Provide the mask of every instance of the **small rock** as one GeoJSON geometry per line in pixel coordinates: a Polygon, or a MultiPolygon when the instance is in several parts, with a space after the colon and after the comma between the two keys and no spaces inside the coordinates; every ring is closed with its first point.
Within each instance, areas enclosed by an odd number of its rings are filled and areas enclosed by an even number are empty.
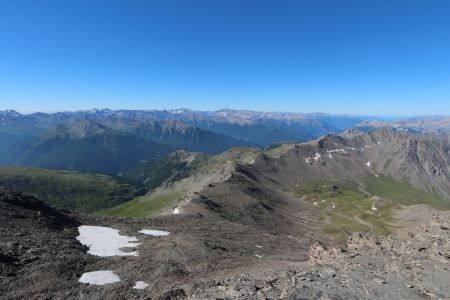
{"type": "Polygon", "coordinates": [[[373,278],[373,281],[380,284],[386,284],[388,283],[384,280],[380,278],[373,278]]]}
{"type": "Polygon", "coordinates": [[[322,277],[327,278],[336,277],[336,272],[335,270],[330,268],[327,268],[323,270],[322,271],[320,275],[322,277]]]}
{"type": "Polygon", "coordinates": [[[225,292],[226,291],[226,287],[224,286],[218,286],[218,288],[217,289],[222,292],[225,292]]]}

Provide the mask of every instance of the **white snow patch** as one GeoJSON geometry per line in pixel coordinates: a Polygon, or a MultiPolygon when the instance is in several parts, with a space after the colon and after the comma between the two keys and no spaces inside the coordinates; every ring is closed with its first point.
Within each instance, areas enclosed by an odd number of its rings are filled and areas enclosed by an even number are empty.
{"type": "Polygon", "coordinates": [[[369,167],[371,166],[371,162],[369,161],[365,164],[369,167]]]}
{"type": "Polygon", "coordinates": [[[255,247],[259,248],[263,248],[263,247],[259,245],[255,245],[255,247]]]}
{"type": "Polygon", "coordinates": [[[378,178],[380,177],[376,174],[374,174],[376,178],[378,178]]]}
{"type": "Polygon", "coordinates": [[[321,157],[322,156],[318,153],[315,153],[315,156],[312,158],[316,161],[318,161],[321,157]]]}
{"type": "Polygon", "coordinates": [[[313,204],[314,206],[318,206],[316,205],[319,203],[315,202],[313,204]]]}
{"type": "Polygon", "coordinates": [[[335,208],[337,206],[333,205],[332,204],[332,208],[335,208]]]}
{"type": "Polygon", "coordinates": [[[173,210],[173,214],[180,214],[180,212],[178,208],[176,208],[173,210]]]}
{"type": "Polygon", "coordinates": [[[78,228],[79,232],[79,236],[77,238],[82,244],[89,247],[89,254],[105,257],[112,256],[138,256],[138,251],[126,252],[119,249],[123,248],[133,248],[141,244],[136,242],[138,241],[136,237],[132,237],[119,234],[119,230],[107,227],[97,226],[89,226],[83,225],[78,228]]]}
{"type": "Polygon", "coordinates": [[[312,158],[308,157],[306,159],[305,157],[305,162],[308,163],[310,163],[310,159],[312,158]]]}
{"type": "Polygon", "coordinates": [[[343,153],[348,153],[343,149],[331,149],[333,150],[328,150],[327,152],[328,154],[335,153],[340,153],[338,152],[343,153]]]}
{"type": "Polygon", "coordinates": [[[101,271],[97,271],[84,273],[79,280],[79,282],[88,284],[97,285],[104,285],[113,283],[118,282],[120,282],[120,278],[111,271],[103,270],[101,271]]]}
{"type": "Polygon", "coordinates": [[[378,145],[382,144],[380,143],[382,142],[378,141],[378,145]]]}
{"type": "Polygon", "coordinates": [[[144,289],[150,285],[143,281],[137,281],[133,287],[133,289],[144,289]]]}
{"type": "Polygon", "coordinates": [[[263,257],[260,255],[255,255],[256,257],[261,259],[263,257]]]}
{"type": "Polygon", "coordinates": [[[379,210],[374,206],[373,205],[371,209],[375,211],[379,210]]]}
{"type": "Polygon", "coordinates": [[[327,155],[330,157],[328,158],[332,159],[333,157],[331,153],[327,155]]]}
{"type": "Polygon", "coordinates": [[[138,232],[141,233],[148,235],[157,236],[165,236],[170,234],[170,232],[158,230],[142,230],[138,232]]]}

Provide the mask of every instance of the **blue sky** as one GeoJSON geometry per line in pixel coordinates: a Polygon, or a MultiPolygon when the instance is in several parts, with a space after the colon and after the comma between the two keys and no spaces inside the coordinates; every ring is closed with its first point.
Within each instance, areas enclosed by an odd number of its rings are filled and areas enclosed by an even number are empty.
{"type": "Polygon", "coordinates": [[[450,1],[318,0],[203,0],[118,1],[74,0],[0,1],[0,110],[13,108],[22,111],[50,111],[98,108],[156,109],[184,107],[203,110],[230,108],[262,110],[388,115],[450,114],[450,1]]]}

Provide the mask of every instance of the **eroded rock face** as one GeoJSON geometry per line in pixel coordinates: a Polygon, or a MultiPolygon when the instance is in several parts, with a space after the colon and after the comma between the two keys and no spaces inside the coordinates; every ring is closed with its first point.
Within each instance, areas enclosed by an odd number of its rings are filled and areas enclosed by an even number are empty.
{"type": "Polygon", "coordinates": [[[373,248],[380,244],[380,240],[376,236],[363,233],[353,233],[349,238],[347,242],[347,245],[350,251],[356,251],[361,250],[365,248],[373,248]]]}
{"type": "Polygon", "coordinates": [[[322,244],[318,243],[314,243],[310,248],[308,259],[308,262],[312,265],[320,265],[318,266],[326,265],[335,260],[341,257],[345,251],[338,247],[334,247],[329,250],[325,248],[322,244]]]}

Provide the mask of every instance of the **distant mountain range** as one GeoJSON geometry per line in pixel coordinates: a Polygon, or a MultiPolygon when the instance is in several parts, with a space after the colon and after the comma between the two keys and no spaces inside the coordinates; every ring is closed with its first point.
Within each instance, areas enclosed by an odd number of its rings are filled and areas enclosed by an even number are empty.
{"type": "Polygon", "coordinates": [[[246,110],[234,110],[226,109],[208,112],[185,109],[169,110],[124,110],[95,109],[86,111],[22,114],[12,110],[0,112],[0,164],[74,170],[116,174],[134,167],[140,162],[154,160],[177,149],[213,154],[217,154],[233,147],[246,147],[263,148],[277,143],[288,142],[303,142],[315,139],[330,133],[336,134],[353,127],[366,131],[378,127],[391,126],[398,129],[422,132],[448,132],[450,127],[450,119],[442,117],[415,118],[393,123],[382,122],[375,118],[361,116],[272,112],[258,112],[246,110]]]}
{"type": "Polygon", "coordinates": [[[408,119],[393,122],[371,121],[365,121],[359,124],[355,127],[363,131],[367,132],[374,129],[382,127],[391,127],[399,131],[405,131],[421,133],[450,133],[450,117],[444,116],[429,116],[427,117],[416,117],[408,119]]]}

